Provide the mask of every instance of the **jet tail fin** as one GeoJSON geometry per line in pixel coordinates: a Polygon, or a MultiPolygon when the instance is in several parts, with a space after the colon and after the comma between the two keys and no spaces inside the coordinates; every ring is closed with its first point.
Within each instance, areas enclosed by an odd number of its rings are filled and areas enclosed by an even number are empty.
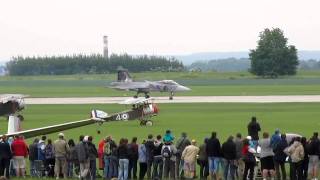
{"type": "Polygon", "coordinates": [[[118,70],[118,74],[117,79],[118,82],[132,82],[132,78],[129,73],[128,70],[118,70]]]}

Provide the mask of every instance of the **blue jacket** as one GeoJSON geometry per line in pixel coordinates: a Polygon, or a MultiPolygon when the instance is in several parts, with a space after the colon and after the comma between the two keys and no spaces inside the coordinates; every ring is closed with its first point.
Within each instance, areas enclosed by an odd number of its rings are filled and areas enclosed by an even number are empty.
{"type": "Polygon", "coordinates": [[[144,144],[140,144],[142,145],[139,145],[138,152],[139,156],[138,161],[141,163],[146,163],[147,161],[146,152],[146,148],[144,144]]]}

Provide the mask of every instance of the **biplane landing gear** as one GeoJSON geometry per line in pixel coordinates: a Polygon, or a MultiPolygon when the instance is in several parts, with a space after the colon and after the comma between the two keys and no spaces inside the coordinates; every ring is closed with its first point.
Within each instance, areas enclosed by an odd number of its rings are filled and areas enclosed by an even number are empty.
{"type": "Polygon", "coordinates": [[[150,98],[150,95],[146,94],[145,95],[146,100],[148,98],[150,98]]]}
{"type": "Polygon", "coordinates": [[[141,126],[152,126],[153,125],[153,121],[149,120],[141,120],[140,123],[141,126]]]}

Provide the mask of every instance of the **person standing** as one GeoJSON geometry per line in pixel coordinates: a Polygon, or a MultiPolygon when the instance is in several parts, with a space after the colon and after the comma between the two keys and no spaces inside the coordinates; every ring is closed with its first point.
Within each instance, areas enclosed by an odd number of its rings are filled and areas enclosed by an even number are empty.
{"type": "Polygon", "coordinates": [[[128,177],[130,180],[132,176],[133,179],[137,179],[137,168],[138,154],[138,150],[137,137],[133,137],[132,140],[132,141],[128,146],[129,162],[129,166],[128,177]]]}
{"type": "Polygon", "coordinates": [[[225,163],[224,161],[224,166],[225,164],[224,173],[224,179],[227,180],[229,179],[228,176],[229,173],[231,180],[233,180],[235,179],[236,165],[236,155],[237,157],[236,145],[233,140],[233,136],[230,136],[227,140],[227,141],[223,143],[222,147],[222,151],[225,163]]]}
{"type": "Polygon", "coordinates": [[[67,158],[67,165],[68,169],[67,174],[69,178],[73,178],[74,176],[74,175],[75,161],[77,160],[77,156],[75,148],[75,143],[73,139],[69,139],[68,144],[70,150],[69,150],[67,158]]]}
{"type": "Polygon", "coordinates": [[[309,157],[309,162],[308,166],[309,176],[311,179],[314,179],[318,177],[319,162],[320,148],[320,142],[318,137],[318,133],[316,131],[311,138],[309,142],[308,142],[306,146],[307,148],[307,153],[309,157]]]}
{"type": "Polygon", "coordinates": [[[244,172],[243,173],[243,180],[247,180],[249,176],[249,180],[253,180],[254,172],[254,168],[256,163],[256,159],[255,158],[254,153],[256,153],[255,149],[251,147],[250,146],[249,141],[248,139],[244,139],[243,142],[242,154],[243,160],[245,164],[244,172]]]}
{"type": "Polygon", "coordinates": [[[261,148],[260,158],[262,174],[263,174],[263,178],[265,179],[270,175],[273,179],[275,175],[274,161],[273,156],[274,158],[274,154],[270,141],[269,134],[266,132],[264,132],[263,135],[263,139],[259,140],[259,143],[258,143],[261,148]]]}
{"type": "Polygon", "coordinates": [[[109,136],[105,138],[105,141],[103,149],[104,157],[104,175],[106,179],[110,179],[116,177],[118,177],[118,162],[116,153],[117,147],[116,143],[113,141],[111,136],[109,136]]]}
{"type": "Polygon", "coordinates": [[[168,179],[170,176],[170,179],[174,179],[176,178],[175,173],[176,173],[175,169],[176,161],[176,156],[177,150],[175,146],[172,142],[167,142],[165,141],[163,146],[162,147],[161,153],[163,158],[164,165],[163,170],[164,168],[163,173],[164,173],[163,176],[168,179]]]}
{"type": "Polygon", "coordinates": [[[209,176],[209,172],[208,157],[206,151],[206,145],[208,141],[208,138],[205,138],[204,143],[200,145],[197,162],[200,167],[200,178],[201,180],[206,179],[207,179],[208,174],[209,176]]]}
{"type": "Polygon", "coordinates": [[[23,136],[16,136],[14,140],[11,145],[11,149],[13,154],[13,166],[16,172],[16,176],[19,177],[25,177],[25,170],[26,166],[25,159],[28,155],[28,148],[23,138],[23,136]]]}
{"type": "Polygon", "coordinates": [[[139,180],[143,180],[147,170],[147,166],[146,149],[145,144],[146,140],[143,140],[142,144],[139,145],[139,149],[138,150],[139,156],[138,160],[140,169],[139,172],[139,180]]]}
{"type": "Polygon", "coordinates": [[[45,142],[47,137],[46,136],[42,136],[41,139],[41,141],[40,139],[37,146],[38,154],[37,152],[38,156],[37,160],[39,160],[43,161],[43,164],[45,164],[45,149],[46,145],[45,142]]]}
{"type": "Polygon", "coordinates": [[[196,145],[196,140],[192,140],[191,143],[191,145],[188,145],[183,151],[181,155],[181,160],[183,160],[184,164],[184,177],[190,179],[195,178],[195,169],[197,156],[199,152],[199,148],[196,145]]]}
{"type": "Polygon", "coordinates": [[[275,146],[276,147],[279,142],[280,144],[281,138],[280,130],[278,129],[276,129],[274,134],[272,135],[271,139],[270,144],[273,150],[274,148],[275,150],[275,146]]]}
{"type": "Polygon", "coordinates": [[[302,180],[303,176],[302,171],[302,165],[305,154],[304,149],[301,143],[301,139],[300,137],[296,137],[294,140],[293,144],[289,146],[290,147],[286,149],[287,154],[289,154],[291,161],[291,165],[290,180],[302,180]]]}
{"type": "Polygon", "coordinates": [[[281,134],[281,139],[279,143],[277,145],[273,150],[275,155],[274,156],[274,162],[276,173],[276,177],[278,180],[283,179],[281,180],[286,180],[286,171],[285,164],[287,156],[284,152],[284,151],[288,146],[287,139],[286,141],[286,136],[285,134],[281,134]],[[281,175],[280,172],[280,167],[281,169],[281,175]],[[281,177],[282,175],[282,179],[281,177]]]}
{"type": "Polygon", "coordinates": [[[128,169],[129,163],[128,146],[127,147],[128,140],[123,138],[120,141],[119,146],[117,150],[118,157],[119,161],[118,180],[127,180],[128,178],[128,169]]]}
{"type": "Polygon", "coordinates": [[[259,131],[261,131],[260,125],[257,121],[256,117],[253,116],[251,119],[251,121],[248,125],[247,127],[248,131],[248,135],[251,136],[252,140],[252,142],[255,144],[253,145],[257,145],[257,141],[259,140],[259,131]]]}
{"type": "Polygon", "coordinates": [[[93,142],[93,138],[94,137],[90,136],[88,138],[88,153],[89,153],[88,155],[90,163],[90,170],[91,180],[95,180],[96,178],[96,169],[97,171],[96,164],[96,160],[98,157],[98,153],[96,147],[93,143],[92,140],[93,142]]]}
{"type": "Polygon", "coordinates": [[[154,136],[150,134],[149,136],[148,134],[148,138],[145,144],[146,150],[147,166],[147,178],[150,179],[152,178],[151,175],[153,159],[153,154],[155,147],[153,137],[154,136]]]}
{"type": "Polygon", "coordinates": [[[183,177],[183,168],[184,162],[182,161],[181,163],[181,157],[182,153],[187,146],[191,145],[191,143],[187,136],[187,133],[183,132],[181,133],[181,137],[177,140],[176,145],[177,149],[176,160],[176,173],[177,177],[183,177]]]}
{"type": "Polygon", "coordinates": [[[163,161],[161,153],[162,148],[163,144],[161,140],[162,139],[161,135],[159,135],[156,137],[156,141],[154,142],[155,148],[153,154],[153,173],[152,178],[155,179],[161,179],[162,177],[163,165],[163,161]]]}
{"type": "Polygon", "coordinates": [[[67,143],[64,139],[64,135],[63,133],[59,133],[58,138],[54,143],[53,146],[55,157],[55,171],[56,179],[59,179],[61,171],[62,170],[63,177],[66,178],[67,178],[67,162],[66,160],[67,154],[69,151],[69,147],[67,143]]]}
{"type": "Polygon", "coordinates": [[[45,168],[48,174],[46,174],[50,177],[54,177],[54,171],[55,159],[55,155],[52,143],[52,140],[50,139],[48,139],[47,144],[45,148],[45,168]]]}
{"type": "Polygon", "coordinates": [[[35,138],[32,144],[29,145],[29,154],[30,170],[30,175],[31,177],[35,177],[36,176],[35,171],[35,160],[37,160],[38,156],[38,152],[37,147],[39,140],[38,138],[35,138]]]}
{"type": "Polygon", "coordinates": [[[208,141],[206,148],[207,156],[208,154],[209,166],[209,171],[213,179],[219,179],[219,171],[221,164],[222,166],[221,157],[221,145],[216,133],[217,132],[212,132],[211,137],[208,141]]]}
{"type": "Polygon", "coordinates": [[[243,142],[242,136],[239,132],[238,134],[237,132],[236,137],[234,141],[236,146],[236,176],[239,180],[243,175],[244,167],[244,162],[242,158],[242,154],[243,142]]]}
{"type": "Polygon", "coordinates": [[[84,136],[82,135],[80,135],[79,139],[79,143],[77,144],[75,148],[77,153],[78,160],[80,168],[80,173],[79,171],[80,178],[81,180],[86,178],[88,175],[89,170],[90,166],[89,157],[89,152],[87,143],[84,140],[84,136]]]}
{"type": "Polygon", "coordinates": [[[7,138],[4,134],[0,140],[0,176],[5,176],[8,180],[10,177],[9,169],[10,163],[10,161],[12,157],[12,154],[9,143],[7,142],[7,138]]]}

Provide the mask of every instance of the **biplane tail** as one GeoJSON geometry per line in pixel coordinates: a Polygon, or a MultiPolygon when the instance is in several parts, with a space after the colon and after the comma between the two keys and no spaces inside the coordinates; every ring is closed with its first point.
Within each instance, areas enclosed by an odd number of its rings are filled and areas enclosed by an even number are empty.
{"type": "Polygon", "coordinates": [[[22,130],[21,125],[21,121],[23,120],[23,116],[19,115],[18,116],[10,115],[8,118],[8,132],[6,133],[11,134],[18,132],[22,130]]]}

